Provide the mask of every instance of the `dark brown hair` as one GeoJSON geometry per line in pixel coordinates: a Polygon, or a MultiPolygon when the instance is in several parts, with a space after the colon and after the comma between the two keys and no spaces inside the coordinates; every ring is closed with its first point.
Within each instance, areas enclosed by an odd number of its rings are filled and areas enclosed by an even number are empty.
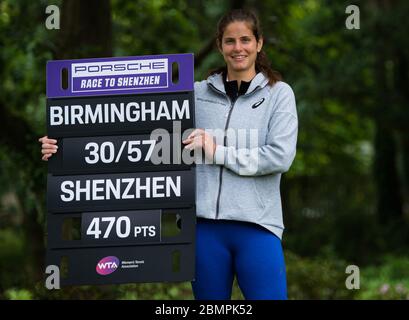
{"type": "MultiPolygon", "coordinates": [[[[219,21],[217,26],[216,39],[217,48],[221,48],[223,35],[226,28],[229,24],[233,22],[240,21],[248,23],[255,37],[257,42],[262,38],[262,32],[259,20],[255,13],[249,10],[243,9],[235,9],[225,14],[219,21]]],[[[272,69],[269,61],[266,54],[263,49],[257,54],[257,56],[255,64],[256,72],[262,72],[269,80],[269,85],[272,85],[278,81],[282,80],[280,73],[272,69]]],[[[210,75],[227,71],[226,66],[224,66],[211,71],[210,70],[210,75]]]]}

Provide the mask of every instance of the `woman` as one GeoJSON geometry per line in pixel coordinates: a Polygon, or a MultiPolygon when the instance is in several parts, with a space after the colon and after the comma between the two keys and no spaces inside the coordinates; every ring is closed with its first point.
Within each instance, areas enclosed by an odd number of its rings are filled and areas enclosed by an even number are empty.
{"type": "MultiPolygon", "coordinates": [[[[234,277],[237,277],[238,283],[246,299],[287,299],[285,266],[281,240],[284,227],[283,223],[280,193],[280,175],[288,170],[295,156],[298,126],[295,98],[291,87],[280,80],[280,76],[271,69],[262,48],[263,40],[258,19],[252,12],[245,10],[235,10],[228,13],[219,20],[217,32],[217,45],[226,63],[225,67],[215,70],[207,80],[195,83],[196,113],[196,129],[183,142],[189,150],[203,150],[208,164],[198,164],[196,168],[197,193],[196,275],[192,285],[195,299],[230,299],[234,277]]],[[[44,161],[56,152],[55,140],[44,137],[40,139],[44,161]]]]}

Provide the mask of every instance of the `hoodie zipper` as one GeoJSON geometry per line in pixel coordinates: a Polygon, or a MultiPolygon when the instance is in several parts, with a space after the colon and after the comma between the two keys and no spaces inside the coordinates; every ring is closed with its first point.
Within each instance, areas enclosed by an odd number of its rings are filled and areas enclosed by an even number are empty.
{"type": "MultiPolygon", "coordinates": [[[[225,126],[225,130],[226,131],[228,127],[233,109],[234,106],[239,97],[240,96],[237,97],[235,101],[231,101],[229,97],[223,92],[217,89],[214,85],[210,84],[210,86],[214,89],[227,97],[230,103],[230,107],[227,118],[225,126]]],[[[218,219],[219,214],[220,200],[222,181],[223,165],[220,166],[219,177],[219,184],[217,200],[216,205],[216,214],[215,219],[218,219]]],[[[227,137],[226,132],[225,132],[223,142],[223,146],[227,147],[227,137]]],[[[251,94],[259,88],[261,86],[257,86],[257,87],[247,94],[251,94]]]]}
{"type": "MultiPolygon", "coordinates": [[[[216,215],[215,219],[218,219],[219,214],[220,198],[221,193],[222,179],[223,175],[222,174],[223,170],[223,166],[221,164],[219,174],[219,186],[217,199],[216,206],[216,215]]],[[[230,120],[231,115],[234,105],[238,98],[237,96],[236,100],[231,102],[229,111],[226,122],[225,127],[224,137],[223,142],[223,146],[227,147],[227,138],[226,131],[228,127],[230,120]]]]}

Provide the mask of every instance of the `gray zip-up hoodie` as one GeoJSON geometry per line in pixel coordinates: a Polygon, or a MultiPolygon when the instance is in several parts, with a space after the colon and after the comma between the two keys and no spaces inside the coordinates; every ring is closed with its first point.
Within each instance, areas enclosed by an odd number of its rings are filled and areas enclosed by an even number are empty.
{"type": "Polygon", "coordinates": [[[280,191],[281,174],[289,169],[296,153],[298,122],[294,93],[289,85],[280,81],[271,86],[268,85],[268,80],[262,73],[258,73],[251,82],[246,94],[242,95],[233,103],[226,94],[221,74],[212,75],[206,80],[195,83],[195,109],[196,127],[205,129],[215,137],[217,147],[212,164],[196,164],[196,194],[197,216],[210,219],[220,219],[244,221],[259,224],[275,234],[281,239],[284,228],[280,191]]]}

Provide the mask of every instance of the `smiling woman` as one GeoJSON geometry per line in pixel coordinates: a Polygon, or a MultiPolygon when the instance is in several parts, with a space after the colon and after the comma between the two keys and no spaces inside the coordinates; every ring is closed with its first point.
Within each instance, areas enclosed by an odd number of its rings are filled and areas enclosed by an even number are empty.
{"type": "MultiPolygon", "coordinates": [[[[280,75],[272,69],[263,48],[263,39],[258,19],[254,13],[246,10],[234,10],[223,16],[218,23],[217,34],[217,46],[225,61],[225,66],[213,71],[206,80],[195,83],[195,111],[196,129],[183,141],[187,150],[203,151],[208,162],[196,162],[196,243],[195,280],[191,282],[195,299],[230,299],[235,276],[246,299],[287,299],[286,272],[281,240],[284,229],[280,191],[281,174],[288,171],[294,159],[296,152],[298,125],[295,97],[292,88],[282,81],[280,75]]],[[[40,139],[44,161],[57,152],[56,141],[44,136],[40,139]]],[[[74,181],[65,184],[65,193],[72,202],[74,195],[74,181]]],[[[97,197],[105,195],[104,180],[93,187],[97,197]]],[[[54,112],[54,117],[62,123],[63,109],[54,112]]],[[[72,115],[66,110],[71,118],[79,117],[80,111],[72,115]]],[[[96,112],[88,118],[96,119],[96,112]]],[[[114,189],[111,182],[108,190],[114,189]]]]}
{"type": "Polygon", "coordinates": [[[249,81],[257,74],[254,67],[257,55],[261,50],[263,43],[263,38],[256,39],[252,31],[247,24],[239,21],[231,23],[226,27],[221,41],[219,44],[219,48],[226,62],[228,71],[229,80],[237,80],[237,79],[249,81]]]}
{"type": "Polygon", "coordinates": [[[280,75],[272,69],[263,49],[263,39],[258,19],[254,13],[246,10],[233,10],[220,19],[217,30],[217,46],[225,61],[225,66],[211,72],[207,80],[195,83],[196,111],[196,128],[184,142],[188,149],[203,148],[206,158],[214,159],[211,164],[197,164],[197,188],[196,192],[197,210],[196,277],[192,283],[195,299],[230,299],[233,280],[237,276],[238,283],[246,299],[287,299],[286,274],[281,239],[284,228],[281,205],[280,188],[280,175],[289,169],[295,156],[298,127],[295,99],[291,86],[281,81],[280,75]],[[258,138],[255,146],[243,147],[243,141],[251,140],[250,133],[256,130],[258,138]],[[239,139],[233,139],[226,132],[241,132],[245,127],[247,134],[239,139]],[[221,141],[211,134],[216,129],[225,130],[221,141]]]}
{"type": "MultiPolygon", "coordinates": [[[[247,78],[251,75],[255,76],[256,73],[262,72],[269,80],[269,85],[273,85],[276,82],[282,80],[280,73],[272,69],[266,54],[263,49],[264,42],[260,23],[257,17],[254,13],[244,10],[235,10],[233,15],[226,14],[219,22],[216,34],[216,43],[219,50],[224,58],[226,65],[211,72],[213,74],[224,72],[227,68],[229,80],[235,80],[234,74],[243,71],[247,74],[247,78]],[[253,73],[252,67],[255,67],[255,73],[253,73]]],[[[244,74],[237,74],[239,83],[244,74]]]]}

